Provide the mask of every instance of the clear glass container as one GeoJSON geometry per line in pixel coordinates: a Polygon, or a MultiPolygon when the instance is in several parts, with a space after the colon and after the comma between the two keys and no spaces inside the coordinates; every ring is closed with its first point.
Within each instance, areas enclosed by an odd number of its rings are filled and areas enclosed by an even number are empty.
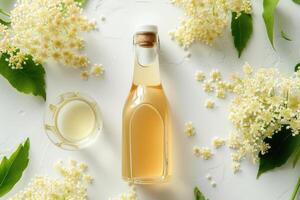
{"type": "Polygon", "coordinates": [[[48,104],[46,110],[44,120],[44,128],[49,139],[57,146],[63,149],[70,150],[78,150],[87,147],[95,141],[102,130],[103,125],[102,116],[100,109],[98,105],[93,98],[85,94],[77,92],[68,92],[58,96],[54,101],[48,104]]]}
{"type": "Polygon", "coordinates": [[[168,101],[163,89],[160,78],[158,52],[159,43],[156,26],[141,26],[134,36],[134,49],[135,53],[134,62],[134,73],[132,86],[123,109],[123,121],[122,175],[124,180],[138,184],[153,184],[168,181],[172,173],[171,151],[172,153],[172,135],[171,124],[168,101]]]}

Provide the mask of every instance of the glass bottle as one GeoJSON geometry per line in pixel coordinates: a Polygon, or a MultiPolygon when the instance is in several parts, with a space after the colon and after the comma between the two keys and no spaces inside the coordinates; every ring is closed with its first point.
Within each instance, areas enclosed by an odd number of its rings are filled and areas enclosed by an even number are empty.
{"type": "Polygon", "coordinates": [[[167,181],[171,175],[171,125],[168,102],[162,87],[160,78],[158,52],[159,48],[159,41],[157,33],[157,27],[153,25],[146,25],[144,26],[139,26],[134,36],[134,73],[132,86],[123,110],[122,167],[122,175],[124,180],[132,182],[136,184],[149,184],[163,182],[167,181]]]}

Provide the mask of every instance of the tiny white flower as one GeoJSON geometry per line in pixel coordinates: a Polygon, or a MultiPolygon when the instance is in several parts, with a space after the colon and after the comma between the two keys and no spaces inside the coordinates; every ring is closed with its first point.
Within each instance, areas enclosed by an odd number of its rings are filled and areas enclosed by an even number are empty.
{"type": "Polygon", "coordinates": [[[189,136],[194,136],[196,132],[196,131],[194,127],[192,122],[186,122],[185,125],[184,133],[188,136],[191,137],[189,136]]]}
{"type": "Polygon", "coordinates": [[[104,69],[102,65],[96,64],[94,64],[92,68],[90,73],[95,76],[99,76],[103,74],[104,73],[104,69]]]}
{"type": "Polygon", "coordinates": [[[217,149],[225,145],[225,140],[218,137],[215,137],[212,142],[213,146],[217,149]]]}
{"type": "Polygon", "coordinates": [[[207,80],[206,79],[203,83],[203,88],[204,92],[208,92],[207,93],[214,91],[214,86],[212,82],[213,81],[207,80]]]}
{"type": "Polygon", "coordinates": [[[207,101],[206,99],[205,106],[206,108],[213,109],[215,105],[214,101],[210,99],[208,99],[207,101]]]}
{"type": "Polygon", "coordinates": [[[88,79],[90,75],[90,73],[86,70],[82,71],[81,70],[80,76],[82,80],[88,80],[88,79]]]}
{"type": "Polygon", "coordinates": [[[246,62],[243,67],[243,70],[246,75],[251,75],[253,71],[252,65],[251,67],[247,62],[246,62]]]}
{"type": "Polygon", "coordinates": [[[205,79],[205,75],[203,71],[199,70],[198,69],[195,73],[195,79],[198,81],[203,81],[205,79]]]}
{"type": "Polygon", "coordinates": [[[233,162],[232,165],[232,169],[234,173],[236,173],[240,171],[240,163],[238,162],[233,162]]]}
{"type": "Polygon", "coordinates": [[[212,70],[210,74],[210,76],[213,81],[217,81],[221,80],[221,74],[219,70],[212,70]]]}

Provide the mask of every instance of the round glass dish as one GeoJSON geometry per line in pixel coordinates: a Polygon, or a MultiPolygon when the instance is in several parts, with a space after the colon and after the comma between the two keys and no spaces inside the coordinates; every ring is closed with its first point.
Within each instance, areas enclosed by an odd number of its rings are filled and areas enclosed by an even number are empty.
{"type": "Polygon", "coordinates": [[[102,130],[103,125],[102,116],[100,109],[98,105],[93,98],[85,94],[77,92],[68,92],[58,96],[55,101],[48,104],[46,110],[44,120],[44,128],[48,137],[54,144],[63,149],[70,150],[78,150],[87,147],[95,141],[102,130]]]}

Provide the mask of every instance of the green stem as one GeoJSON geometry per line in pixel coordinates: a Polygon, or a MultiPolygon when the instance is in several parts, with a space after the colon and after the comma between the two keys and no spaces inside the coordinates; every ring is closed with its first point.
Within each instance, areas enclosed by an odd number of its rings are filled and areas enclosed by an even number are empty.
{"type": "Polygon", "coordinates": [[[1,9],[0,8],[0,13],[1,13],[6,16],[9,17],[10,17],[10,14],[7,12],[1,9]]]}
{"type": "Polygon", "coordinates": [[[299,177],[296,185],[293,192],[291,197],[290,200],[295,200],[295,199],[297,196],[300,186],[300,177],[299,177]]]}
{"type": "Polygon", "coordinates": [[[2,24],[6,26],[8,26],[12,23],[9,21],[5,21],[0,18],[0,24],[2,24]]]}

